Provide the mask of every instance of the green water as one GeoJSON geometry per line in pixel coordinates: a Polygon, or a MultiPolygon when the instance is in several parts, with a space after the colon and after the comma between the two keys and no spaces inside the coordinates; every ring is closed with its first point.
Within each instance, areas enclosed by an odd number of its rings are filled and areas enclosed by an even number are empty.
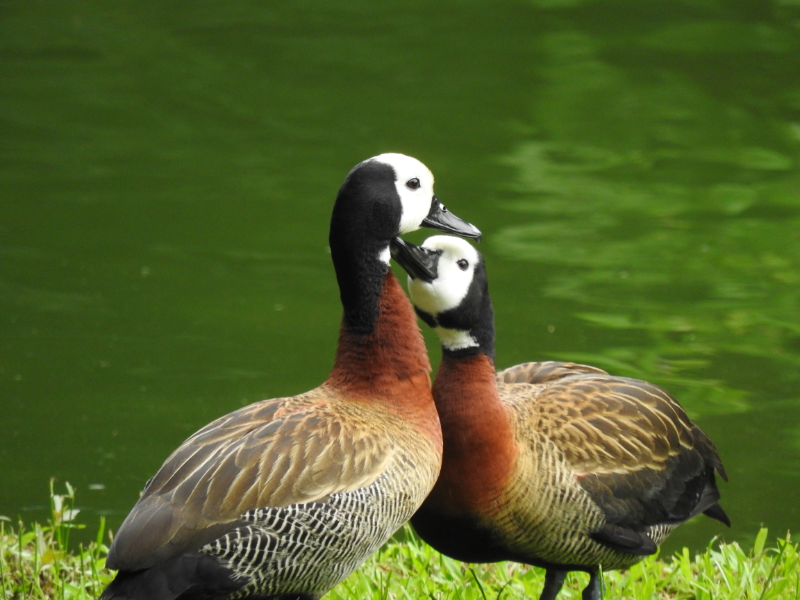
{"type": "MultiPolygon", "coordinates": [[[[456,213],[481,227],[497,318],[499,366],[550,358],[577,360],[661,384],[676,396],[717,444],[732,481],[720,485],[733,530],[700,518],[680,528],[668,545],[703,547],[714,534],[746,541],[763,522],[775,533],[800,529],[800,7],[796,0],[765,2],[678,1],[382,2],[130,2],[5,0],[0,9],[0,515],[44,520],[49,477],[77,485],[82,519],[93,530],[101,513],[115,529],[163,460],[190,433],[220,415],[260,398],[299,393],[320,384],[332,364],[340,310],[326,239],[332,201],[345,174],[358,161],[384,151],[406,152],[426,162],[436,175],[438,196],[456,213]]],[[[437,343],[427,336],[436,363],[437,343]]]]}

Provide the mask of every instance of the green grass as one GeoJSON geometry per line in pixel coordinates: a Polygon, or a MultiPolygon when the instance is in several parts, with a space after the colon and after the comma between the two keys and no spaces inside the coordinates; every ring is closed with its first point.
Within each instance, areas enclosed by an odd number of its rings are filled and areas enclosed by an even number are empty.
{"type": "MultiPolygon", "coordinates": [[[[650,600],[654,599],[741,600],[800,600],[800,545],[791,542],[789,533],[767,548],[767,529],[761,528],[752,549],[746,551],[736,542],[728,544],[711,543],[705,551],[692,557],[688,548],[669,558],[650,557],[627,571],[613,571],[605,574],[606,599],[650,600]]],[[[468,565],[442,556],[423,543],[408,527],[405,531],[406,542],[390,542],[360,569],[326,596],[326,600],[514,600],[537,599],[543,583],[543,570],[514,563],[468,565]]],[[[51,483],[51,518],[47,525],[14,523],[6,517],[0,517],[0,598],[5,600],[76,599],[95,599],[114,575],[103,566],[107,552],[105,527],[101,519],[95,540],[87,546],[70,547],[69,537],[72,529],[84,527],[76,522],[75,491],[68,483],[64,494],[55,494],[51,483]]],[[[572,573],[558,600],[577,599],[589,578],[584,573],[572,573]]]]}
{"type": "Polygon", "coordinates": [[[0,516],[0,598],[5,600],[30,599],[96,599],[106,585],[113,579],[113,574],[104,567],[108,548],[103,542],[105,527],[102,517],[94,542],[85,547],[70,548],[69,539],[72,529],[85,527],[75,521],[79,510],[75,508],[75,490],[69,483],[65,484],[66,494],[55,494],[52,479],[50,485],[50,521],[45,526],[35,523],[29,527],[19,521],[15,526],[8,517],[0,516]]]}
{"type": "MultiPolygon", "coordinates": [[[[800,600],[800,546],[791,542],[789,534],[772,548],[765,548],[768,531],[762,527],[752,549],[746,553],[737,542],[726,544],[710,544],[707,550],[692,559],[688,549],[668,559],[650,557],[626,571],[612,571],[605,574],[606,600],[624,599],[641,600],[663,599],[732,600],[800,600]]],[[[542,588],[544,576],[543,570],[514,563],[481,564],[469,565],[442,556],[423,543],[408,529],[406,543],[391,543],[327,596],[331,600],[354,600],[359,598],[388,599],[492,600],[537,599],[542,588]]],[[[579,599],[581,590],[588,582],[588,574],[571,573],[558,599],[579,599]]]]}

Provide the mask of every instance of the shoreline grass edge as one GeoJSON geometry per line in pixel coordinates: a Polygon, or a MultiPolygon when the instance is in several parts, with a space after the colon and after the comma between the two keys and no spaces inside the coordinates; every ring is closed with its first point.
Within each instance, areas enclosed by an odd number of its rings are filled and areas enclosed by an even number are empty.
{"type": "MultiPolygon", "coordinates": [[[[792,542],[790,532],[767,547],[768,529],[760,528],[752,548],[746,551],[736,542],[723,543],[713,540],[703,552],[694,555],[686,548],[669,557],[650,557],[627,570],[605,572],[605,600],[697,599],[703,600],[800,600],[800,544],[792,542]]],[[[391,541],[346,580],[325,596],[326,600],[517,600],[538,598],[544,579],[544,570],[516,563],[467,564],[442,556],[419,539],[407,524],[403,531],[404,541],[391,541]]],[[[50,518],[47,524],[33,523],[29,525],[0,516],[0,597],[4,600],[81,600],[96,599],[115,574],[104,567],[110,537],[102,517],[95,538],[88,546],[71,547],[69,541],[71,529],[86,527],[77,521],[78,510],[75,506],[75,488],[66,482],[64,494],[57,494],[50,480],[50,518]]],[[[578,599],[588,576],[580,573],[571,573],[558,600],[578,599]]]]}

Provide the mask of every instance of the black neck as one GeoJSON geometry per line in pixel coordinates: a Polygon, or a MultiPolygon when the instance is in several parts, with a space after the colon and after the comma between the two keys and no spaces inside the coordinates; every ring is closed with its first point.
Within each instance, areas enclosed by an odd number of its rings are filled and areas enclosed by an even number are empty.
{"type": "Polygon", "coordinates": [[[348,332],[366,335],[373,333],[379,314],[378,305],[385,276],[389,269],[388,265],[379,259],[381,250],[375,247],[360,252],[349,243],[335,250],[335,242],[331,238],[331,251],[340,292],[340,296],[343,307],[343,326],[348,332]]]}
{"type": "Polygon", "coordinates": [[[378,304],[385,275],[389,265],[381,259],[382,254],[388,258],[390,241],[397,235],[401,210],[394,183],[394,171],[387,165],[380,163],[367,163],[350,173],[338,193],[332,215],[329,239],[332,258],[337,277],[344,314],[343,325],[348,332],[368,335],[374,330],[378,314],[378,304]]]}

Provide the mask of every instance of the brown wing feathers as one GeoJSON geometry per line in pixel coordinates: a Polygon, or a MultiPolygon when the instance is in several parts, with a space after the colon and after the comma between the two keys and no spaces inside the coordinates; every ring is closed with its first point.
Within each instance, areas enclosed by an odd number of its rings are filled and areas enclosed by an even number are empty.
{"type": "MultiPolygon", "coordinates": [[[[126,549],[122,554],[110,554],[109,563],[115,568],[134,570],[143,568],[183,551],[186,540],[202,529],[236,521],[243,512],[261,506],[277,507],[323,499],[332,493],[352,490],[369,485],[380,475],[391,451],[387,443],[377,435],[346,429],[332,413],[327,420],[319,411],[285,410],[289,402],[302,405],[302,397],[264,401],[232,413],[210,424],[191,437],[172,454],[146,488],[136,508],[118,534],[138,538],[146,531],[146,538],[134,543],[119,542],[115,547],[126,549]],[[281,412],[287,416],[275,419],[281,412]]],[[[315,397],[308,405],[319,409],[320,397],[315,397]]]]}
{"type": "Polygon", "coordinates": [[[540,384],[580,373],[608,374],[604,371],[595,367],[568,362],[550,361],[533,362],[523,363],[510,367],[498,372],[496,376],[499,383],[519,383],[540,384]]]}
{"type": "Polygon", "coordinates": [[[710,510],[709,516],[730,524],[716,501],[719,497],[711,471],[716,470],[725,479],[725,474],[716,451],[704,433],[692,423],[678,403],[662,390],[646,382],[591,373],[570,368],[558,379],[548,377],[536,400],[540,433],[552,441],[564,455],[582,486],[603,511],[609,523],[635,529],[658,524],[679,523],[700,512],[710,510]]]}

